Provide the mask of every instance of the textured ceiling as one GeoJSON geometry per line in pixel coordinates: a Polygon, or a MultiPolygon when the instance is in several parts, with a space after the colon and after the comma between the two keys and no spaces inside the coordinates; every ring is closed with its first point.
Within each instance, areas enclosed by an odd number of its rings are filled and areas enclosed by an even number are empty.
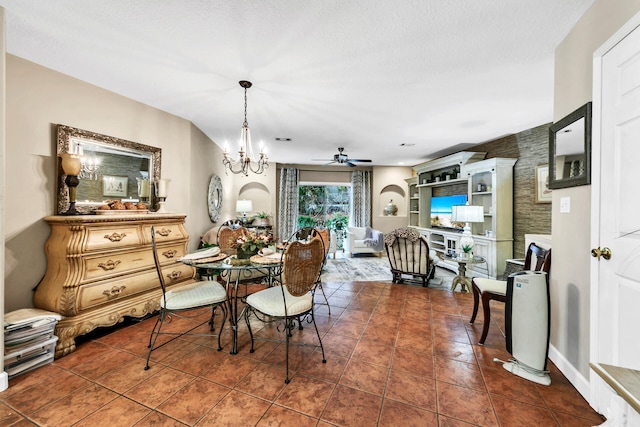
{"type": "Polygon", "coordinates": [[[248,120],[254,144],[263,139],[273,162],[323,164],[310,159],[330,159],[340,146],[352,158],[370,158],[374,165],[416,164],[438,155],[520,131],[552,121],[554,50],[594,0],[321,0],[244,1],[240,0],[0,0],[6,10],[7,52],[190,120],[221,147],[226,141],[235,148],[243,119],[243,90],[237,82],[244,79],[254,82],[248,93],[248,120]],[[275,141],[277,137],[292,138],[290,142],[275,141]]]}

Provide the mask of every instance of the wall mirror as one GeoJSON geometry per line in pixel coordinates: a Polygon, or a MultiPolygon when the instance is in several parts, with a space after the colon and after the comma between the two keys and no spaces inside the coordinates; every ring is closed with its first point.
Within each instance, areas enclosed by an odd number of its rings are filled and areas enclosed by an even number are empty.
{"type": "Polygon", "coordinates": [[[551,126],[549,138],[549,188],[557,189],[590,184],[591,172],[591,101],[551,126]]]}
{"type": "MultiPolygon", "coordinates": [[[[89,214],[107,201],[118,200],[143,201],[151,210],[155,210],[157,202],[152,183],[160,179],[161,149],[154,147],[63,125],[57,125],[57,159],[64,153],[75,153],[81,157],[82,168],[78,177],[80,182],[76,191],[76,210],[84,214],[89,214]]],[[[66,211],[69,205],[69,193],[64,181],[66,177],[58,159],[57,194],[57,215],[66,211]]]]}

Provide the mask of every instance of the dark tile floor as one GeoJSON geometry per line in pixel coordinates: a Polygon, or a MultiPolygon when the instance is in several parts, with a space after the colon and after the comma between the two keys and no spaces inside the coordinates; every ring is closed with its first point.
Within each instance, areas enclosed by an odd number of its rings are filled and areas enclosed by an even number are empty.
{"type": "MultiPolygon", "coordinates": [[[[229,355],[229,331],[223,332],[225,348],[218,353],[214,339],[199,337],[181,338],[153,353],[151,370],[143,370],[148,334],[156,318],[130,323],[114,330],[94,332],[80,342],[76,351],[45,367],[11,380],[9,389],[0,394],[0,426],[181,426],[185,425],[282,426],[592,426],[604,421],[550,362],[552,385],[545,387],[507,373],[493,358],[508,359],[499,325],[503,322],[500,305],[495,305],[493,323],[485,346],[476,345],[482,328],[482,313],[474,326],[468,323],[472,305],[472,295],[419,287],[375,282],[324,283],[331,305],[331,316],[324,305],[317,306],[316,315],[328,361],[321,364],[321,353],[312,347],[292,346],[290,360],[293,371],[289,385],[284,383],[284,346],[271,341],[256,341],[256,352],[249,354],[247,326],[240,324],[239,355],[229,355]]],[[[316,339],[312,325],[296,333],[293,340],[315,343],[316,339]]],[[[279,334],[271,327],[265,327],[257,333],[265,338],[279,334]]]]}

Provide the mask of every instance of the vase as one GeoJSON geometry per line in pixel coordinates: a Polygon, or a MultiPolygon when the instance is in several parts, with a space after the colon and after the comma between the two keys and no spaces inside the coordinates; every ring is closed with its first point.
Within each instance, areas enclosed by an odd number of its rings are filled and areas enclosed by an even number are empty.
{"type": "Polygon", "coordinates": [[[259,248],[254,248],[256,249],[245,249],[247,250],[239,249],[237,251],[237,258],[240,259],[248,259],[252,256],[257,254],[259,250],[259,248]]]}
{"type": "Polygon", "coordinates": [[[393,200],[390,200],[390,201],[386,206],[384,209],[384,214],[388,216],[390,216],[388,215],[394,216],[397,214],[398,210],[397,206],[394,203],[393,205],[393,200]]]}

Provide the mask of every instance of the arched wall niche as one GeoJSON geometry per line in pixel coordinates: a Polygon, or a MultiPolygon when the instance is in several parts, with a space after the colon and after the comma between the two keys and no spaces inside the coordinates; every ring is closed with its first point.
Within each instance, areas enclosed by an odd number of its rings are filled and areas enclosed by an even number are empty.
{"type": "Polygon", "coordinates": [[[266,212],[275,215],[274,208],[271,203],[271,197],[269,189],[264,184],[257,182],[252,182],[246,184],[240,188],[237,199],[244,199],[252,201],[253,211],[247,215],[254,215],[259,212],[266,212]]]}
{"type": "Polygon", "coordinates": [[[398,210],[396,216],[407,216],[407,206],[406,193],[405,189],[395,184],[391,184],[384,187],[382,189],[379,196],[380,200],[379,206],[380,208],[379,216],[385,216],[384,208],[391,202],[397,206],[398,210]]]}

